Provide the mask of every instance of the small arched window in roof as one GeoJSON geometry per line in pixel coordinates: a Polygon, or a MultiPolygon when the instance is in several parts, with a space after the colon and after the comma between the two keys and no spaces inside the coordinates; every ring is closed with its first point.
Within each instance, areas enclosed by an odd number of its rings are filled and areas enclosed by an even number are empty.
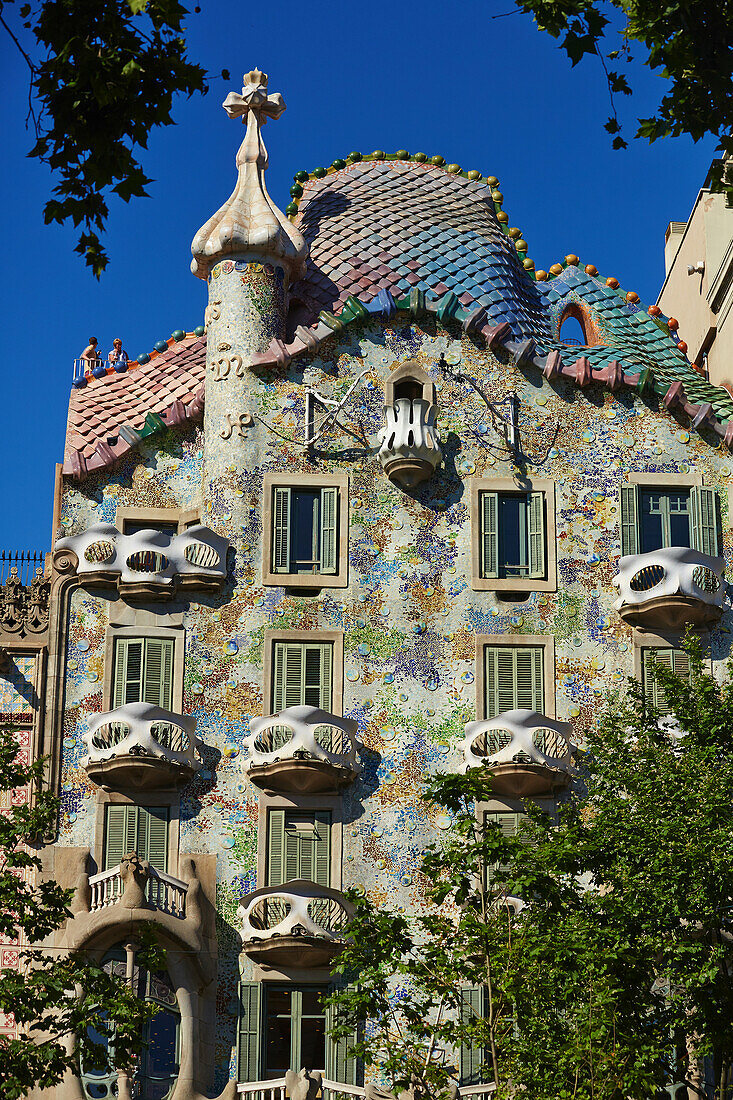
{"type": "Polygon", "coordinates": [[[560,339],[563,343],[575,346],[587,346],[586,334],[582,325],[578,318],[574,316],[568,316],[562,324],[560,331],[560,339]]]}
{"type": "Polygon", "coordinates": [[[563,309],[559,319],[558,328],[558,339],[569,346],[588,347],[594,346],[604,343],[597,331],[590,311],[581,303],[573,301],[567,303],[563,309]]]}

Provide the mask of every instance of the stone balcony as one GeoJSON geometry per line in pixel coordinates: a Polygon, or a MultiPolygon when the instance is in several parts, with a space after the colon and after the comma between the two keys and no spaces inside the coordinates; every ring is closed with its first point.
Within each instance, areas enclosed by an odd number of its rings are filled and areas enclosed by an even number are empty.
{"type": "Polygon", "coordinates": [[[94,866],[89,849],[56,847],[54,851],[56,878],[64,887],[73,889],[73,899],[69,907],[71,916],[56,936],[56,947],[69,951],[102,949],[134,934],[136,928],[147,926],[160,943],[173,949],[191,971],[191,978],[205,987],[216,976],[216,930],[215,925],[216,859],[208,854],[178,854],[177,877],[158,870],[134,851],[127,852],[117,866],[91,874],[94,866]]]}
{"type": "Polygon", "coordinates": [[[360,771],[357,753],[357,724],[354,720],[337,716],[307,705],[288,708],[274,715],[250,720],[250,732],[245,741],[250,754],[246,767],[252,783],[269,790],[308,793],[333,791],[352,783],[360,771]]]}
{"type": "Polygon", "coordinates": [[[82,764],[92,780],[103,787],[144,789],[180,787],[186,785],[201,766],[199,755],[200,740],[195,737],[196,717],[174,714],[152,704],[138,702],[124,705],[112,711],[93,717],[84,736],[88,754],[82,764]]]}
{"type": "Polygon", "coordinates": [[[388,477],[406,489],[412,489],[432,475],[442,458],[439,439],[435,425],[437,406],[422,398],[401,397],[385,407],[386,423],[379,435],[379,459],[388,477]]]}
{"type": "Polygon", "coordinates": [[[227,540],[204,526],[198,525],[176,535],[151,529],[125,535],[112,524],[100,523],[89,528],[83,533],[58,539],[55,548],[73,551],[78,560],[75,572],[87,585],[108,587],[115,584],[123,596],[156,599],[172,598],[178,590],[218,591],[223,587],[227,573],[227,540]]]}
{"type": "Polygon", "coordinates": [[[725,561],[722,557],[712,557],[689,547],[670,547],[644,554],[621,557],[619,564],[619,572],[613,583],[619,590],[619,597],[614,606],[624,620],[632,625],[657,630],[681,630],[688,624],[703,626],[716,621],[722,613],[723,607],[725,561]]]}
{"type": "Polygon", "coordinates": [[[491,769],[493,789],[498,794],[517,798],[551,792],[569,784],[574,774],[569,723],[559,722],[530,709],[518,709],[505,712],[492,719],[470,722],[465,726],[463,771],[486,764],[491,769]]]}
{"type": "Polygon", "coordinates": [[[154,868],[135,853],[129,853],[119,865],[89,877],[89,911],[93,913],[121,903],[125,908],[149,908],[184,920],[186,915],[186,897],[188,890],[187,883],[154,868]]]}
{"type": "Polygon", "coordinates": [[[295,879],[276,887],[265,887],[245,896],[238,910],[244,952],[256,962],[276,966],[312,968],[329,965],[342,948],[344,932],[354,911],[340,892],[305,880],[295,879]]]}

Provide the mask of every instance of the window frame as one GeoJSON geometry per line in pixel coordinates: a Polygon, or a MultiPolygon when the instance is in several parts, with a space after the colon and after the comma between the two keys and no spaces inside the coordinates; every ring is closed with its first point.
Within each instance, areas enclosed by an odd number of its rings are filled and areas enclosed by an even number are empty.
{"type": "Polygon", "coordinates": [[[297,473],[266,473],[263,482],[263,517],[262,583],[266,586],[315,589],[324,588],[343,588],[348,586],[349,474],[319,474],[308,471],[297,473]],[[337,499],[336,547],[337,568],[335,573],[296,573],[274,572],[274,491],[277,487],[304,491],[331,488],[336,489],[337,499]]]}
{"type": "Polygon", "coordinates": [[[200,507],[186,509],[170,508],[149,508],[124,505],[117,508],[116,512],[115,525],[121,534],[127,534],[125,528],[127,523],[138,526],[149,523],[151,529],[155,529],[161,524],[176,525],[178,535],[183,533],[190,527],[201,523],[200,512],[200,507]]]}
{"type": "Polygon", "coordinates": [[[557,548],[555,482],[550,479],[528,479],[520,483],[512,478],[474,478],[471,482],[471,552],[472,566],[471,588],[476,591],[491,591],[511,593],[538,592],[557,592],[557,548]],[[544,578],[521,577],[491,578],[482,576],[483,508],[483,495],[488,492],[526,497],[535,492],[544,494],[545,574],[544,578]]]}
{"type": "MultiPolygon", "coordinates": [[[[330,888],[339,891],[343,889],[343,835],[344,813],[343,801],[340,795],[324,793],[284,795],[263,793],[258,800],[257,861],[256,889],[267,888],[269,869],[269,815],[272,810],[282,810],[300,813],[330,813],[330,888]]],[[[275,970],[269,967],[266,974],[275,974],[275,970]]],[[[320,969],[312,970],[313,975],[320,974],[320,969]]]]}
{"type": "Polygon", "coordinates": [[[270,715],[274,690],[274,680],[275,666],[274,651],[276,642],[292,642],[306,644],[332,644],[332,695],[330,712],[338,716],[343,716],[344,646],[344,635],[342,631],[265,630],[263,644],[263,714],[270,715]]]}
{"type": "Polygon", "coordinates": [[[183,710],[183,691],[185,648],[185,633],[183,627],[171,626],[126,626],[110,624],[107,631],[105,643],[103,698],[103,711],[108,712],[114,710],[115,660],[116,640],[122,638],[134,640],[148,638],[173,640],[173,647],[171,695],[170,713],[180,714],[183,710]]]}
{"type": "Polygon", "coordinates": [[[481,721],[486,720],[486,694],[485,651],[486,647],[531,648],[541,648],[543,652],[543,673],[544,711],[545,717],[556,718],[555,679],[555,640],[553,635],[508,635],[478,634],[476,638],[475,671],[476,695],[476,718],[481,721]]]}
{"type": "Polygon", "coordinates": [[[179,836],[180,797],[178,790],[166,789],[156,789],[148,791],[136,791],[134,795],[115,791],[106,791],[99,788],[95,808],[95,827],[92,853],[97,870],[101,871],[105,861],[107,807],[116,805],[135,806],[146,808],[166,808],[168,813],[167,860],[167,874],[178,877],[180,868],[179,836]]]}
{"type": "MultiPolygon", "coordinates": [[[[713,491],[717,497],[717,538],[719,555],[724,554],[723,544],[726,527],[724,512],[724,499],[728,506],[728,526],[733,528],[733,514],[730,507],[729,490],[724,485],[705,483],[702,474],[696,473],[684,474],[674,471],[664,473],[640,471],[629,471],[619,485],[618,508],[620,556],[624,556],[623,514],[621,502],[624,489],[636,489],[638,495],[645,490],[673,491],[686,490],[690,493],[690,543],[694,540],[694,506],[692,490],[705,488],[713,491]]],[[[639,512],[636,514],[636,554],[641,555],[640,541],[641,529],[639,512]]],[[[653,553],[659,551],[647,551],[653,553]]]]}
{"type": "MultiPolygon", "coordinates": [[[[633,676],[643,688],[644,684],[644,659],[645,651],[651,649],[669,649],[678,650],[682,649],[683,632],[676,632],[672,631],[661,634],[643,631],[635,627],[633,634],[633,676]]],[[[695,632],[702,643],[704,651],[704,668],[712,675],[714,671],[710,631],[702,629],[695,632]]]]}

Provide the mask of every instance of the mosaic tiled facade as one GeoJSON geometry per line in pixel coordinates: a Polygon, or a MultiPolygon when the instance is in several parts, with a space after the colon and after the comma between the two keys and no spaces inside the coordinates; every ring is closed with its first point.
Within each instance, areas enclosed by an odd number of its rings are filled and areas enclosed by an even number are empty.
{"type": "MultiPolygon", "coordinates": [[[[208,281],[207,335],[179,334],[121,374],[87,380],[72,393],[53,576],[55,642],[51,644],[44,723],[56,760],[63,808],[53,855],[54,874],[79,890],[75,914],[57,942],[108,952],[150,921],[168,947],[181,1033],[176,1072],[140,1085],[149,1097],[213,1095],[282,1068],[269,1054],[267,998],[329,984],[330,918],[345,887],[357,887],[379,903],[412,912],[423,904],[417,870],[426,844],[449,825],[420,799],[425,776],[467,766],[466,725],[492,715],[489,650],[537,652],[529,731],[545,722],[580,746],[611,692],[642,669],[644,648],[675,648],[688,621],[705,631],[715,669],[730,656],[731,617],[719,576],[733,552],[728,510],[730,397],[703,382],[688,363],[665,322],[574,257],[544,280],[498,216],[497,182],[425,161],[374,155],[297,182],[292,237],[272,222],[264,245],[249,236],[237,252],[194,241],[199,273],[208,281]],[[278,813],[295,837],[330,822],[325,872],[273,878],[278,813]],[[675,515],[686,516],[692,570],[657,598],[654,589],[670,566],[642,539],[647,503],[670,547],[675,515]],[[111,854],[112,816],[134,811],[139,848],[142,816],[167,822],[161,856],[149,823],[142,872],[123,849],[111,854]],[[638,494],[638,569],[630,567],[630,592],[615,586],[630,504],[622,489],[638,494]],[[516,502],[529,502],[527,560],[503,562],[516,502]],[[296,878],[287,902],[301,915],[300,935],[267,936],[288,915],[271,891],[296,878]],[[288,758],[287,714],[269,735],[259,719],[298,705],[300,749],[288,758]],[[560,327],[571,306],[586,326],[587,348],[564,344],[560,327]],[[409,464],[392,473],[384,457],[386,405],[395,412],[391,449],[409,464]],[[123,577],[113,547],[140,528],[145,548],[130,552],[123,577]],[[186,585],[165,585],[186,530],[186,585]],[[492,535],[488,499],[507,509],[492,535]],[[112,751],[121,738],[140,737],[139,750],[112,751]],[[398,413],[413,417],[402,438],[398,413]],[[343,748],[356,729],[357,753],[343,748]]],[[[261,74],[250,74],[243,90],[251,120],[268,100],[261,74]]],[[[88,1081],[58,1087],[57,1098],[105,1097],[108,1085],[88,1081]]],[[[260,174],[232,195],[258,186],[266,161],[258,147],[237,166],[260,174]]],[[[559,766],[539,764],[555,777],[533,789],[550,802],[564,783],[559,766]]],[[[507,782],[493,809],[515,812],[523,792],[507,782]]]]}

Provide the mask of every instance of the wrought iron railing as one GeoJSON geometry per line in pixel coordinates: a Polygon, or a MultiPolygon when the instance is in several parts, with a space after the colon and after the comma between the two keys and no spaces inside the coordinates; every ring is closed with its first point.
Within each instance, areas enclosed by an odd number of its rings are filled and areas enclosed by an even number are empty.
{"type": "Polygon", "coordinates": [[[2,550],[0,554],[0,584],[4,586],[14,567],[17,571],[17,575],[19,582],[25,586],[30,584],[38,568],[43,569],[45,561],[45,553],[37,551],[8,551],[2,550]]]}

